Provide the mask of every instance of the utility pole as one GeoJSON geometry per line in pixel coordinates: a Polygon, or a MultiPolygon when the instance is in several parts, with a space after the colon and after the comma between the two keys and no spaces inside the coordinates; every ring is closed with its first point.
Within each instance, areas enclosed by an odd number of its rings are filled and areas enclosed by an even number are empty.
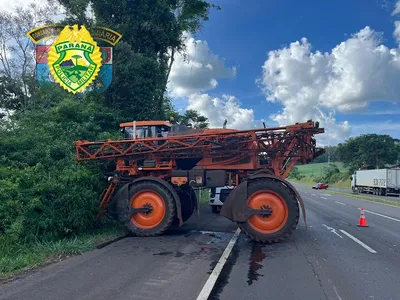
{"type": "Polygon", "coordinates": [[[329,147],[329,143],[328,146],[327,151],[328,149],[327,153],[328,151],[328,164],[330,164],[330,156],[329,147]]]}

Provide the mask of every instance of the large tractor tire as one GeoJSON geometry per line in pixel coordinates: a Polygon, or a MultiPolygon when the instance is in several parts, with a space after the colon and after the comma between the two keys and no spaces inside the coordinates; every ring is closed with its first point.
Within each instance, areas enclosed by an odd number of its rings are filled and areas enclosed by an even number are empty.
{"type": "MultiPolygon", "coordinates": [[[[177,190],[177,192],[179,196],[181,204],[181,207],[182,221],[185,222],[191,217],[196,207],[196,204],[197,200],[196,195],[192,187],[188,186],[183,186],[181,189],[177,190]]],[[[173,223],[174,227],[175,226],[179,224],[179,221],[176,217],[173,223]]]]}
{"type": "Polygon", "coordinates": [[[176,212],[175,202],[173,196],[169,190],[161,184],[153,181],[143,181],[132,185],[129,190],[128,202],[122,198],[117,201],[116,206],[119,220],[121,221],[130,232],[137,236],[154,236],[159,235],[166,231],[171,225],[175,218],[176,212]],[[137,209],[142,208],[150,208],[150,211],[144,212],[132,213],[131,208],[137,209]]]}
{"type": "Polygon", "coordinates": [[[256,209],[271,210],[271,216],[259,215],[254,215],[250,216],[246,223],[237,223],[242,231],[246,233],[252,240],[268,243],[278,242],[284,239],[292,233],[296,229],[299,218],[299,206],[296,198],[293,192],[281,182],[273,180],[256,180],[249,183],[248,188],[248,195],[247,203],[251,208],[256,209]]]}

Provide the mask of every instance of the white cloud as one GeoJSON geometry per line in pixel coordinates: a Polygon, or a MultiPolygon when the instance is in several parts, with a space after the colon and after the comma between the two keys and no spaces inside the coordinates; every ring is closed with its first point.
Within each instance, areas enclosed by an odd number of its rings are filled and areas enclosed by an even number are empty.
{"type": "Polygon", "coordinates": [[[400,44],[400,21],[395,21],[394,23],[395,29],[393,35],[397,42],[400,44]]]}
{"type": "Polygon", "coordinates": [[[30,0],[15,0],[11,1],[7,0],[1,0],[0,2],[0,6],[2,10],[10,12],[14,12],[17,6],[27,7],[30,4],[35,3],[38,1],[30,0]]]}
{"type": "Polygon", "coordinates": [[[227,122],[227,128],[238,129],[247,129],[254,128],[255,124],[254,117],[254,111],[251,109],[242,108],[240,102],[236,97],[229,95],[224,95],[220,98],[213,98],[207,94],[193,94],[189,96],[188,104],[188,109],[193,109],[205,116],[209,119],[211,129],[212,127],[221,128],[226,118],[227,122]]]}
{"type": "MultiPolygon", "coordinates": [[[[186,39],[185,44],[186,48],[185,55],[177,54],[174,61],[169,78],[168,89],[169,94],[174,98],[183,98],[187,99],[187,109],[193,109],[208,118],[210,123],[210,127],[222,127],[226,118],[227,120],[227,128],[243,129],[254,128],[254,113],[252,109],[247,109],[242,107],[238,99],[230,95],[224,95],[220,97],[213,98],[204,92],[216,88],[218,84],[218,80],[224,78],[232,78],[236,76],[236,68],[227,66],[224,59],[211,52],[207,42],[202,40],[195,40],[191,35],[185,34],[186,39]]],[[[181,103],[183,99],[179,99],[176,103],[181,103]]]]}
{"type": "Polygon", "coordinates": [[[206,41],[198,40],[196,41],[191,35],[185,35],[186,39],[185,43],[186,47],[186,58],[180,54],[176,54],[169,78],[168,89],[169,92],[172,97],[186,97],[191,95],[191,94],[204,92],[208,90],[216,88],[218,84],[217,78],[233,78],[236,74],[236,67],[227,67],[224,60],[211,52],[206,41]]]}
{"type": "Polygon", "coordinates": [[[367,107],[368,103],[374,100],[382,100],[398,102],[400,94],[400,86],[398,82],[400,74],[400,49],[391,49],[381,44],[381,35],[372,30],[368,26],[333,48],[329,53],[317,51],[313,52],[311,44],[304,38],[281,49],[269,52],[268,58],[264,63],[262,76],[258,81],[266,94],[268,101],[283,103],[283,111],[270,117],[282,125],[297,122],[302,122],[308,119],[319,119],[327,132],[320,140],[329,139],[333,143],[347,138],[351,131],[348,122],[337,123],[335,119],[335,112],[353,112],[367,107]]]}
{"type": "Polygon", "coordinates": [[[327,145],[334,145],[350,136],[352,129],[350,126],[348,120],[340,123],[336,122],[335,114],[331,111],[328,113],[324,113],[320,110],[318,110],[318,114],[315,115],[314,121],[319,121],[321,125],[325,130],[325,134],[319,134],[315,136],[318,145],[326,146],[327,145]]]}
{"type": "Polygon", "coordinates": [[[392,16],[399,14],[400,14],[400,0],[395,4],[395,8],[392,13],[392,16]]]}
{"type": "MultiPolygon", "coordinates": [[[[65,18],[66,14],[64,7],[58,4],[56,1],[52,0],[48,1],[48,0],[41,1],[29,0],[16,0],[10,1],[4,0],[0,0],[0,12],[2,11],[7,12],[12,14],[16,12],[17,8],[21,8],[25,10],[27,9],[31,9],[31,5],[35,5],[37,9],[38,8],[42,9],[46,8],[50,8],[52,12],[50,16],[51,20],[56,23],[60,21],[65,18]]],[[[90,8],[85,11],[87,15],[91,13],[90,8]]],[[[40,24],[35,25],[44,25],[41,21],[40,24]]],[[[34,23],[37,21],[33,20],[31,21],[34,23]]]]}

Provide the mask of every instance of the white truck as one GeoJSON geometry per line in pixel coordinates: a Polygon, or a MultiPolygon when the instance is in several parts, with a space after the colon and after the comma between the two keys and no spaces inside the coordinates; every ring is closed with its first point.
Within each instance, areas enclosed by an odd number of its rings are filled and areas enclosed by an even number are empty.
{"type": "Polygon", "coordinates": [[[361,170],[355,171],[351,178],[351,185],[353,193],[371,193],[375,195],[400,195],[400,169],[375,169],[371,170],[361,170]]]}
{"type": "Polygon", "coordinates": [[[233,189],[234,189],[234,186],[225,186],[223,187],[211,188],[210,191],[209,204],[213,213],[219,213],[222,206],[225,200],[233,189]]]}

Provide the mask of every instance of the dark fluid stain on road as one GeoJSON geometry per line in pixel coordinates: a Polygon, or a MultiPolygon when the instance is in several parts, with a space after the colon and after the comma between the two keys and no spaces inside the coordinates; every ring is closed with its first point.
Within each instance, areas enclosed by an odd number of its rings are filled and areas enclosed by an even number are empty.
{"type": "Polygon", "coordinates": [[[101,249],[109,245],[118,241],[127,237],[129,237],[129,234],[125,234],[123,235],[113,239],[100,244],[96,246],[97,249],[101,249]]]}
{"type": "Polygon", "coordinates": [[[187,229],[179,227],[173,227],[164,232],[163,236],[184,236],[186,237],[190,235],[190,231],[187,229]]]}
{"type": "Polygon", "coordinates": [[[178,251],[175,252],[175,257],[182,257],[184,254],[182,252],[178,251]]]}
{"type": "Polygon", "coordinates": [[[230,276],[231,271],[237,260],[239,253],[239,251],[237,245],[235,245],[232,250],[230,255],[227,260],[219,276],[209,297],[208,300],[219,300],[219,297],[223,290],[226,285],[228,284],[230,276]]]}
{"type": "Polygon", "coordinates": [[[247,276],[248,279],[247,282],[249,286],[253,284],[253,281],[257,281],[259,276],[263,276],[264,275],[258,273],[257,271],[261,269],[263,267],[262,263],[266,256],[263,250],[265,246],[265,245],[259,243],[253,242],[251,251],[251,255],[249,259],[249,268],[247,276]]]}
{"type": "Polygon", "coordinates": [[[181,257],[185,254],[181,253],[183,252],[177,251],[175,253],[173,252],[167,251],[165,252],[153,253],[153,255],[160,256],[174,255],[174,257],[181,257]]]}
{"type": "Polygon", "coordinates": [[[217,264],[222,254],[222,252],[220,253],[214,254],[212,257],[212,262],[210,264],[210,271],[206,273],[209,275],[210,275],[217,264]]]}
{"type": "Polygon", "coordinates": [[[158,253],[154,253],[153,255],[163,256],[167,255],[171,255],[174,253],[172,252],[162,252],[158,253]]]}

